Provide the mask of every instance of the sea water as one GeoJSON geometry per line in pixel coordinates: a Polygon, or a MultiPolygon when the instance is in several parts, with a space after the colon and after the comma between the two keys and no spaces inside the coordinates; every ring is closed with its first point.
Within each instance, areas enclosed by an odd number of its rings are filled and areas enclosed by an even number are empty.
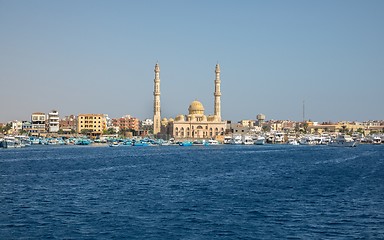
{"type": "Polygon", "coordinates": [[[117,147],[65,146],[61,147],[41,146],[18,149],[0,149],[0,239],[6,239],[380,239],[384,239],[384,146],[361,145],[356,148],[333,148],[325,146],[298,146],[276,145],[252,146],[221,146],[183,147],[176,146],[158,147],[117,147]]]}

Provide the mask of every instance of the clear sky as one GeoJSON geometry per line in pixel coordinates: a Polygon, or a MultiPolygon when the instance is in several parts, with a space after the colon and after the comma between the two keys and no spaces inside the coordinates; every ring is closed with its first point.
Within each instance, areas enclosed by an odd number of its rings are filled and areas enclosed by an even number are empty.
{"type": "Polygon", "coordinates": [[[143,119],[152,117],[154,66],[158,60],[160,65],[162,117],[174,117],[179,114],[187,114],[189,104],[196,99],[202,102],[208,115],[213,113],[214,70],[217,62],[221,65],[222,117],[229,120],[254,119],[258,113],[264,113],[268,119],[302,120],[303,99],[305,102],[305,117],[315,121],[327,121],[384,119],[384,1],[380,0],[278,1],[227,1],[223,0],[157,1],[109,1],[81,0],[56,1],[46,0],[24,1],[0,0],[0,122],[15,120],[29,120],[32,112],[47,112],[56,108],[61,116],[82,113],[107,113],[111,117],[120,117],[127,114],[143,119]]]}

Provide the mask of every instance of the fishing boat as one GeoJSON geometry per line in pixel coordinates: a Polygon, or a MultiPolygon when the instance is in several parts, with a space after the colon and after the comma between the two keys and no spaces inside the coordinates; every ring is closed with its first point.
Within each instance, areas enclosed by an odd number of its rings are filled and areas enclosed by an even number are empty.
{"type": "Polygon", "coordinates": [[[180,142],[179,145],[180,146],[192,146],[193,144],[193,142],[189,141],[182,141],[184,142],[180,142]]]}
{"type": "Polygon", "coordinates": [[[207,141],[203,140],[196,140],[192,142],[193,146],[207,146],[209,143],[207,141]]]}
{"type": "Polygon", "coordinates": [[[149,146],[149,143],[144,141],[136,141],[131,145],[134,146],[149,146]]]}
{"type": "Polygon", "coordinates": [[[78,139],[75,141],[75,145],[87,145],[91,144],[91,141],[88,139],[78,139]]]}
{"type": "Polygon", "coordinates": [[[116,147],[120,146],[120,143],[117,141],[113,141],[115,142],[111,142],[109,145],[109,147],[116,147]]]}

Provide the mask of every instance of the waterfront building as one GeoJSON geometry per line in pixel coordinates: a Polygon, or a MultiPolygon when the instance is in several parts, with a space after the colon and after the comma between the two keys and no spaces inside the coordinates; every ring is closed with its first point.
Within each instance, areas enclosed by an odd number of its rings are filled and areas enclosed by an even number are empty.
{"type": "Polygon", "coordinates": [[[18,135],[22,129],[22,121],[14,120],[15,121],[11,121],[11,128],[8,132],[8,134],[18,135]]]}
{"type": "Polygon", "coordinates": [[[138,131],[139,129],[139,124],[140,122],[138,118],[135,118],[129,115],[127,115],[120,118],[116,118],[112,119],[112,125],[113,127],[117,127],[120,131],[122,129],[138,131]]]}
{"type": "Polygon", "coordinates": [[[30,131],[30,135],[33,136],[38,136],[46,134],[46,117],[45,113],[39,112],[34,112],[36,113],[32,113],[31,118],[32,127],[30,131]]]}
{"type": "Polygon", "coordinates": [[[249,133],[251,129],[249,125],[247,124],[242,124],[241,121],[237,123],[231,123],[230,126],[230,133],[232,133],[234,135],[244,135],[249,133]]]}
{"type": "Polygon", "coordinates": [[[32,123],[29,121],[22,121],[22,130],[27,133],[30,133],[30,131],[32,128],[32,123]]]}
{"type": "Polygon", "coordinates": [[[52,111],[48,113],[47,126],[49,134],[50,133],[57,133],[59,130],[59,114],[57,110],[52,110],[52,111]]]}
{"type": "Polygon", "coordinates": [[[70,116],[65,116],[65,117],[59,120],[59,130],[60,130],[64,133],[69,133],[76,132],[77,130],[77,120],[75,115],[68,115],[70,116]]]}
{"type": "Polygon", "coordinates": [[[255,121],[253,120],[242,120],[238,123],[245,127],[247,127],[251,128],[255,126],[255,121]]]}
{"type": "Polygon", "coordinates": [[[107,129],[107,123],[106,116],[103,114],[79,114],[77,118],[77,132],[80,133],[86,133],[90,135],[92,137],[101,137],[99,136],[103,134],[103,131],[107,129]]]}
{"type": "MultiPolygon", "coordinates": [[[[160,134],[162,138],[167,138],[172,137],[177,140],[188,139],[206,139],[215,138],[220,140],[222,139],[226,129],[226,122],[221,120],[221,94],[220,87],[221,83],[220,76],[220,67],[217,63],[215,70],[216,77],[214,83],[215,83],[214,100],[214,114],[208,116],[204,114],[205,109],[201,102],[196,100],[191,103],[188,108],[189,114],[185,115],[181,114],[173,118],[168,119],[164,118],[161,121],[161,132],[160,134]]],[[[155,90],[156,88],[156,84],[160,84],[155,82],[155,90]]],[[[155,115],[153,119],[158,119],[155,115]]],[[[156,100],[155,102],[155,110],[156,108],[156,100]]],[[[159,113],[155,111],[156,114],[159,113]]],[[[156,125],[155,120],[154,123],[156,125]]]]}

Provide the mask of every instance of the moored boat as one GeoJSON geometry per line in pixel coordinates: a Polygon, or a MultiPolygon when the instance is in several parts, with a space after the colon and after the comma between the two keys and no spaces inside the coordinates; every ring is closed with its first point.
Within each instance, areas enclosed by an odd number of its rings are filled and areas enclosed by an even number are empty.
{"type": "Polygon", "coordinates": [[[109,147],[116,147],[120,146],[120,143],[117,141],[113,141],[115,142],[111,142],[109,145],[109,147]]]}
{"type": "Polygon", "coordinates": [[[242,144],[242,137],[240,136],[235,136],[235,137],[231,139],[230,144],[234,145],[238,145],[242,144]]]}
{"type": "Polygon", "coordinates": [[[333,139],[329,142],[328,146],[339,147],[355,147],[357,146],[356,141],[353,140],[350,136],[346,135],[339,135],[334,139],[333,139]]]}
{"type": "Polygon", "coordinates": [[[182,141],[184,142],[180,142],[179,145],[180,146],[191,146],[194,144],[190,141],[182,141]]]}
{"type": "Polygon", "coordinates": [[[243,141],[242,142],[243,145],[253,145],[254,143],[254,141],[251,136],[245,136],[243,141]]]}
{"type": "Polygon", "coordinates": [[[0,143],[0,147],[5,148],[13,148],[17,147],[16,140],[14,137],[9,136],[5,136],[0,143]]]}
{"type": "Polygon", "coordinates": [[[266,138],[264,136],[261,136],[257,137],[257,138],[254,142],[255,145],[264,145],[266,141],[266,138]]]}
{"type": "Polygon", "coordinates": [[[217,140],[211,139],[209,140],[208,141],[208,145],[219,145],[219,142],[217,140]]]}
{"type": "Polygon", "coordinates": [[[223,143],[226,144],[230,144],[231,142],[232,137],[230,136],[225,136],[224,139],[223,143]]]}

